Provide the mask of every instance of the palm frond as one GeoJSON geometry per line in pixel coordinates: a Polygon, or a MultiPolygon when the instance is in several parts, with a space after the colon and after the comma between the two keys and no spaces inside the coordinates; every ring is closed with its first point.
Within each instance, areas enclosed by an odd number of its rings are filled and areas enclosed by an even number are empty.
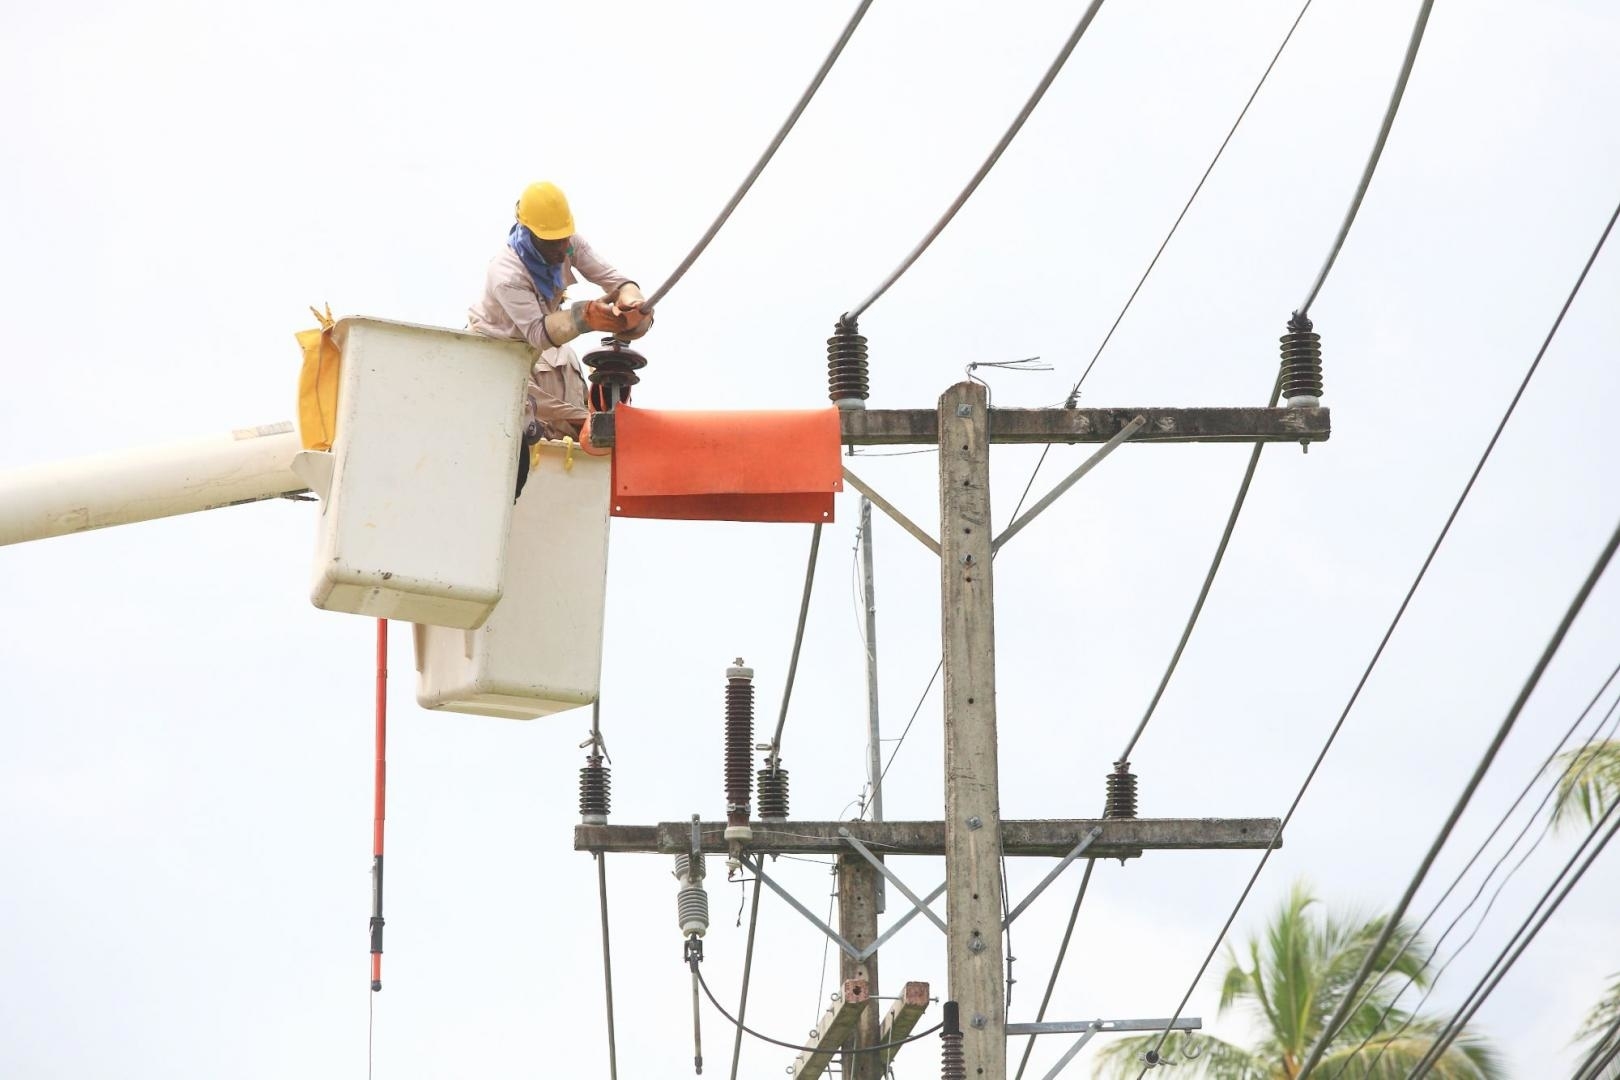
{"type": "Polygon", "coordinates": [[[1556,824],[1565,825],[1580,819],[1593,826],[1620,796],[1620,741],[1610,740],[1562,755],[1558,760],[1563,765],[1551,818],[1556,824]]]}

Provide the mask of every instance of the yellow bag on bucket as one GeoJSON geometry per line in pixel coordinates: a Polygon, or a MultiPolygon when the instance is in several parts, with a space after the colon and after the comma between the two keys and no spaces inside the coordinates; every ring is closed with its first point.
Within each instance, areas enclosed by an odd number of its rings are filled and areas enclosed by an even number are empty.
{"type": "Polygon", "coordinates": [[[334,321],[328,304],[324,313],[312,306],[310,310],[319,324],[318,328],[299,332],[295,335],[303,352],[303,363],[299,378],[298,399],[298,426],[303,447],[307,450],[330,451],[335,436],[336,414],[341,363],[341,354],[333,336],[334,321]]]}

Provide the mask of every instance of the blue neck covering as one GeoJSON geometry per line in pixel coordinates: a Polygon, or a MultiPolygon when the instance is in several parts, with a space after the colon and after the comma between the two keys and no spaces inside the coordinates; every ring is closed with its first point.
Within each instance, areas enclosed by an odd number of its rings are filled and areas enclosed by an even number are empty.
{"type": "Polygon", "coordinates": [[[531,234],[521,223],[514,223],[508,235],[508,245],[519,257],[530,276],[539,294],[549,302],[561,291],[563,264],[547,264],[534,244],[531,234]]]}

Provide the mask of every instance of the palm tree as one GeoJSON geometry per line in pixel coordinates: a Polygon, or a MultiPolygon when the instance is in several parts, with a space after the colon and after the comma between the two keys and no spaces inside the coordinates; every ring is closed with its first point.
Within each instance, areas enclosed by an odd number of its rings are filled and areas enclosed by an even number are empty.
{"type": "MultiPolygon", "coordinates": [[[[1248,942],[1245,958],[1230,948],[1219,1003],[1223,1014],[1241,1002],[1265,1029],[1258,1043],[1248,1048],[1205,1035],[1166,1044],[1162,1053],[1177,1062],[1176,1080],[1292,1080],[1345,993],[1385,922],[1382,917],[1341,916],[1317,910],[1317,901],[1306,884],[1297,883],[1261,936],[1248,942]]],[[[1441,1017],[1411,1015],[1394,1006],[1391,982],[1411,976],[1418,988],[1427,984],[1422,941],[1416,941],[1397,959],[1395,940],[1404,941],[1410,933],[1403,924],[1379,959],[1380,969],[1394,959],[1389,973],[1372,986],[1311,1075],[1322,1080],[1351,1080],[1400,1080],[1422,1059],[1445,1023],[1441,1017]]],[[[1499,1080],[1506,1075],[1493,1048],[1466,1029],[1432,1068],[1435,1080],[1499,1080]]],[[[1134,1080],[1156,1035],[1114,1041],[1099,1055],[1100,1075],[1134,1080]]]]}
{"type": "MultiPolygon", "coordinates": [[[[1566,825],[1581,821],[1594,828],[1620,797],[1620,741],[1606,740],[1563,755],[1559,760],[1563,767],[1552,812],[1555,824],[1566,825]]],[[[1597,1072],[1582,1075],[1581,1080],[1620,1080],[1620,1054],[1610,1055],[1620,1037],[1620,974],[1617,974],[1604,996],[1592,1009],[1575,1037],[1576,1043],[1591,1041],[1586,1060],[1594,1064],[1609,1056],[1610,1063],[1597,1072]]]]}

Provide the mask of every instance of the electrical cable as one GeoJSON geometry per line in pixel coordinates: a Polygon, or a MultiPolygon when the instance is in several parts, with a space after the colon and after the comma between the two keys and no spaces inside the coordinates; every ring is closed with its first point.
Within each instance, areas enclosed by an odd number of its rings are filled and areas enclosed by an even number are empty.
{"type": "Polygon", "coordinates": [[[596,857],[599,892],[600,926],[603,962],[605,999],[607,1027],[607,1047],[609,1056],[610,1080],[616,1080],[616,1038],[609,929],[608,892],[605,871],[605,852],[599,851],[593,853],[596,857]]]}
{"type": "Polygon", "coordinates": [[[1297,317],[1306,317],[1340,252],[1370,184],[1400,105],[1426,26],[1434,0],[1422,0],[1400,71],[1374,145],[1347,212],[1326,259],[1305,299],[1296,311],[1297,317]]]}
{"type": "Polygon", "coordinates": [[[780,741],[785,724],[805,629],[822,529],[822,523],[818,522],[813,525],[812,536],[795,635],[777,724],[771,742],[767,765],[774,773],[778,767],[780,754],[780,741]]]}
{"type": "Polygon", "coordinates": [[[757,880],[753,892],[745,950],[745,956],[739,1002],[737,1028],[735,1035],[730,1080],[737,1080],[740,1058],[741,1041],[743,1029],[741,1025],[746,1016],[751,969],[759,909],[760,889],[757,880]]]}
{"type": "MultiPolygon", "coordinates": [[[[1571,604],[1484,755],[1394,910],[1388,914],[1382,929],[1337,1009],[1327,1022],[1301,1068],[1298,1080],[1304,1080],[1320,1060],[1328,1045],[1348,1019],[1353,1002],[1433,863],[1514,724],[1541,676],[1620,542],[1618,527],[1571,604]]],[[[1555,334],[1620,212],[1618,204],[1616,210],[1536,356],[1530,372],[1513,401],[1515,405],[1555,334]]],[[[1492,447],[1506,422],[1506,417],[1491,440],[1492,447]]]]}
{"type": "MultiPolygon", "coordinates": [[[[1228,146],[1313,1],[1305,0],[1267,66],[1196,185],[1085,368],[1063,404],[1072,409],[1077,403],[1081,388],[1132,305],[1228,146]]],[[[1016,519],[1053,444],[1048,443],[1043,450],[1010,520],[1016,519]]],[[[1130,755],[1128,749],[1121,759],[1130,755]]]]}
{"type": "Polygon", "coordinates": [[[1103,0],[1092,0],[1037,86],[1002,137],[972,178],[937,222],[885,280],[870,294],[840,317],[839,322],[846,325],[854,322],[908,270],[946,227],[988,174],[1034,110],[1093,20],[1103,0]]]}
{"type": "Polygon", "coordinates": [[[838,58],[873,0],[861,0],[833,47],[792,110],[747,176],[706,232],[666,281],[643,302],[642,309],[649,312],[680,280],[721,229],[772,158],[803,112],[838,58]]]}
{"type": "Polygon", "coordinates": [[[1596,1041],[1592,1050],[1577,1069],[1572,1080],[1597,1080],[1601,1074],[1620,1052],[1620,1012],[1617,1012],[1616,1018],[1596,1041]]]}
{"type": "MultiPolygon", "coordinates": [[[[1401,620],[1514,412],[1609,235],[1620,212],[1619,203],[1615,209],[1498,424],[1385,632],[1278,827],[1271,844],[1267,846],[1181,1000],[1170,1022],[1178,1019],[1275,849],[1275,843],[1292,819],[1401,620]]],[[[1171,1026],[1167,1025],[1152,1049],[1158,1053],[1170,1032],[1171,1026]]],[[[1145,1076],[1148,1066],[1144,1066],[1137,1079],[1145,1076]]]]}
{"type": "Polygon", "coordinates": [[[943,668],[943,656],[936,667],[918,701],[901,734],[896,740],[896,745],[890,754],[888,760],[879,776],[879,785],[881,785],[900,750],[912,726],[943,668]]]}
{"type": "MultiPolygon", "coordinates": [[[[1368,1065],[1367,1071],[1370,1076],[1387,1049],[1405,1032],[1421,1013],[1423,1008],[1446,971],[1477,937],[1509,881],[1513,878],[1544,841],[1551,831],[1553,822],[1547,821],[1538,837],[1497,885],[1479,918],[1468,935],[1435,974],[1425,991],[1401,1025],[1384,1040],[1384,1044],[1368,1065]]],[[[1447,935],[1462,917],[1460,913],[1448,928],[1447,935]]],[[[1424,962],[1432,960],[1433,953],[1424,962]]],[[[1383,1024],[1383,1016],[1378,1023],[1383,1024]]],[[[1483,884],[1479,892],[1483,892],[1483,884]]],[[[1406,990],[1403,986],[1401,994],[1406,990]]]]}
{"type": "MultiPolygon", "coordinates": [[[[1225,526],[1187,621],[1162,677],[1142,717],[1115,761],[1127,761],[1151,719],[1175,671],[1192,634],[1219,570],[1243,508],[1265,444],[1257,441],[1253,447],[1225,526]]],[[[1269,407],[1276,408],[1282,385],[1280,374],[1275,382],[1269,407]]]]}
{"type": "Polygon", "coordinates": [[[740,1030],[757,1039],[783,1048],[808,1053],[838,1053],[849,1054],[877,1052],[896,1048],[919,1040],[935,1033],[943,1027],[943,1022],[923,1031],[895,1041],[850,1049],[827,1049],[806,1046],[772,1038],[745,1026],[736,1018],[731,1016],[718,1001],[704,980],[700,969],[694,960],[692,967],[704,992],[712,1006],[728,1021],[740,1030]]]}
{"type": "Polygon", "coordinates": [[[1327,1021],[1298,1074],[1299,1080],[1304,1080],[1320,1061],[1328,1046],[1347,1022],[1357,994],[1365,983],[1383,950],[1387,946],[1416,893],[1472,798],[1566,635],[1620,544],[1620,524],[1609,541],[1578,591],[1458,798],[1395,908],[1385,917],[1382,929],[1368,950],[1362,965],[1343,994],[1340,1005],[1327,1021]]]}
{"type": "Polygon", "coordinates": [[[1537,935],[1620,828],[1620,800],[1615,800],[1548,888],[1508,943],[1431,1046],[1429,1051],[1408,1076],[1408,1080],[1419,1080],[1429,1072],[1537,935]],[[1574,864],[1606,824],[1607,828],[1599,842],[1577,869],[1574,864]],[[1555,899],[1552,894],[1564,877],[1574,872],[1555,899]],[[1536,913],[1550,901],[1550,906],[1537,918],[1536,913]]]}
{"type": "MultiPolygon", "coordinates": [[[[1036,1024],[1043,1021],[1053,993],[1091,877],[1095,861],[1088,858],[1073,907],[1055,960],[1049,981],[1036,1016],[1036,1024]]],[[[1038,1034],[1030,1034],[1014,1080],[1021,1080],[1038,1034]]]]}
{"type": "Polygon", "coordinates": [[[1311,5],[1312,0],[1305,0],[1267,66],[1178,215],[1090,360],[1065,401],[1072,409],[1084,382],[1119,326],[1215,168],[1311,5]]]}
{"type": "MultiPolygon", "coordinates": [[[[1527,782],[1447,888],[1368,987],[1352,1016],[1368,1005],[1377,990],[1470,871],[1559,754],[1579,726],[1592,712],[1620,672],[1618,664],[1527,782]]],[[[1549,788],[1517,834],[1482,879],[1473,896],[1450,921],[1419,966],[1392,997],[1375,1024],[1330,1080],[1339,1080],[1357,1057],[1383,1030],[1383,1026],[1401,997],[1412,987],[1421,973],[1429,968],[1443,944],[1477,902],[1540,816],[1546,805],[1562,783],[1562,777],[1549,788]]],[[[1422,997],[1393,1035],[1389,1036],[1365,1070],[1372,1073],[1387,1046],[1409,1026],[1448,967],[1475,937],[1504,886],[1550,833],[1552,822],[1548,820],[1535,841],[1499,884],[1475,928],[1430,979],[1422,997]]],[[[1562,776],[1567,777],[1576,759],[1591,747],[1612,717],[1620,721],[1620,697],[1616,699],[1573,755],[1562,776]]],[[[1585,773],[1587,765],[1576,778],[1585,773]]]]}

